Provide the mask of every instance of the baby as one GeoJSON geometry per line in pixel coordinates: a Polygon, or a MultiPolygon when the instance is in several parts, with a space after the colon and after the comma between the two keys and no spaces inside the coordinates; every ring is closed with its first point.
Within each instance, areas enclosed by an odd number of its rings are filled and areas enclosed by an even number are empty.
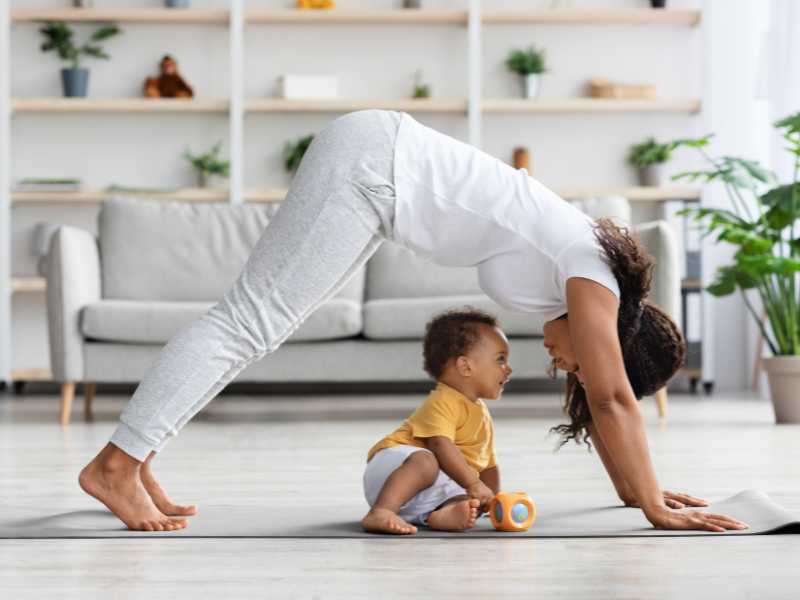
{"type": "Polygon", "coordinates": [[[479,310],[467,309],[445,312],[427,323],[424,343],[424,368],[437,382],[435,389],[401,426],[370,449],[363,479],[365,496],[371,508],[361,522],[366,531],[396,534],[414,534],[419,524],[438,530],[457,531],[473,528],[479,514],[500,488],[500,477],[494,450],[493,425],[488,409],[482,399],[498,399],[511,374],[508,342],[495,318],[479,310]]]}

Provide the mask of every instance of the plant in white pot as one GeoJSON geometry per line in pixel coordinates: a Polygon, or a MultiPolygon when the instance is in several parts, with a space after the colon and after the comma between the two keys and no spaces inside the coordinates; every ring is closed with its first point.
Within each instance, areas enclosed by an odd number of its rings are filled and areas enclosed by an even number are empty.
{"type": "Polygon", "coordinates": [[[711,208],[692,208],[680,212],[694,216],[705,236],[716,233],[717,241],[729,243],[737,247],[733,264],[718,267],[714,282],[705,289],[717,298],[739,291],[749,312],[756,322],[773,356],[762,359],[768,378],[777,423],[800,423],[800,287],[798,280],[800,269],[800,231],[797,226],[800,215],[800,111],[775,123],[795,158],[793,180],[787,184],[779,185],[774,174],[752,161],[730,156],[712,157],[705,150],[710,136],[698,139],[676,140],[673,145],[695,147],[710,165],[708,169],[679,174],[672,179],[709,182],[722,182],[731,201],[731,209],[711,208]],[[752,297],[754,293],[759,298],[767,321],[761,319],[752,297]]]}
{"type": "Polygon", "coordinates": [[[525,50],[517,49],[511,51],[505,63],[509,70],[519,75],[522,87],[523,97],[530,99],[537,98],[540,92],[541,86],[541,75],[547,71],[545,59],[545,52],[532,46],[525,50]]]}
{"type": "Polygon", "coordinates": [[[643,186],[660,186],[663,178],[663,164],[667,162],[670,158],[673,147],[671,144],[664,144],[658,143],[652,136],[642,143],[632,146],[628,158],[628,162],[637,169],[639,184],[643,186]]]}
{"type": "Polygon", "coordinates": [[[220,157],[221,147],[221,141],[213,146],[211,150],[202,154],[194,155],[187,149],[182,156],[195,168],[198,186],[202,188],[209,187],[213,182],[212,178],[227,178],[229,175],[230,162],[220,157]]]}
{"type": "Polygon", "coordinates": [[[87,42],[81,46],[76,46],[73,38],[74,32],[64,21],[51,21],[44,24],[39,30],[45,39],[40,48],[44,52],[55,50],[61,59],[70,63],[72,67],[61,70],[64,97],[83,97],[87,95],[89,76],[89,70],[80,67],[80,56],[87,56],[102,59],[110,59],[109,55],[104,52],[99,43],[122,32],[115,24],[106,25],[96,30],[87,42]]]}

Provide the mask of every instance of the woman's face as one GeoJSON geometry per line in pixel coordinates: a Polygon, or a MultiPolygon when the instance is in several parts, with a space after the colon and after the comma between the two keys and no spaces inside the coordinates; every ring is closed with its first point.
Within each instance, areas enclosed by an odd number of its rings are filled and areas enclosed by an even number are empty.
{"type": "Polygon", "coordinates": [[[552,358],[555,367],[562,370],[575,373],[579,381],[583,383],[582,375],[579,368],[572,345],[567,319],[566,315],[545,323],[543,329],[544,337],[543,344],[552,358]]]}

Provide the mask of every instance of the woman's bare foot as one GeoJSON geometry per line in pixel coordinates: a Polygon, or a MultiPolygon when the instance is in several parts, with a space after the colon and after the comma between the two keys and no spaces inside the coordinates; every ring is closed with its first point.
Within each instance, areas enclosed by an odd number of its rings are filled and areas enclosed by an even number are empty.
{"type": "Polygon", "coordinates": [[[166,493],[154,477],[150,465],[156,453],[152,452],[141,466],[139,472],[140,479],[144,487],[158,510],[168,516],[191,516],[197,514],[198,511],[196,505],[191,505],[187,506],[174,504],[168,497],[166,493]]]}
{"type": "Polygon", "coordinates": [[[123,522],[130,530],[155,531],[170,531],[184,528],[187,524],[186,519],[171,519],[158,510],[142,484],[139,476],[140,464],[112,444],[108,444],[80,473],[79,484],[84,491],[101,502],[123,522]]]}
{"type": "Polygon", "coordinates": [[[428,517],[428,526],[432,529],[447,531],[460,531],[470,529],[474,527],[478,516],[479,500],[474,498],[458,498],[450,501],[437,510],[432,512],[428,517]]]}
{"type": "Polygon", "coordinates": [[[373,507],[362,520],[361,523],[364,529],[369,532],[380,533],[386,533],[400,535],[407,535],[417,533],[417,528],[401,518],[395,513],[388,509],[373,507]]]}

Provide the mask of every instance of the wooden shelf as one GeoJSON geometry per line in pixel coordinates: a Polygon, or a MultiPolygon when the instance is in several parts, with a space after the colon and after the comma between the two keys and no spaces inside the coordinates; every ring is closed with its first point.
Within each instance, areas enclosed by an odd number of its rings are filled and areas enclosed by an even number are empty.
{"type": "Polygon", "coordinates": [[[585,187],[569,187],[561,188],[556,192],[565,199],[573,199],[590,198],[600,196],[622,196],[633,202],[658,202],[672,200],[682,200],[694,202],[701,200],[701,190],[698,188],[678,186],[655,186],[651,187],[639,186],[624,187],[604,186],[589,186],[585,187]]]}
{"type": "MultiPolygon", "coordinates": [[[[76,204],[95,204],[114,196],[127,197],[139,197],[160,200],[175,200],[189,202],[207,202],[226,201],[229,197],[229,190],[222,188],[188,188],[170,192],[111,192],[100,190],[89,190],[77,192],[13,192],[12,203],[53,203],[76,204]]],[[[559,188],[555,190],[558,195],[570,200],[612,195],[622,196],[633,202],[657,202],[671,200],[698,201],[702,193],[696,188],[675,186],[653,187],[597,186],[559,188]]],[[[288,191],[284,188],[251,188],[244,190],[244,199],[249,202],[281,202],[288,191]]]]}
{"type": "Polygon", "coordinates": [[[261,9],[253,8],[245,11],[245,22],[249,24],[341,24],[348,25],[373,24],[466,25],[468,21],[468,12],[463,10],[401,9],[373,10],[344,10],[340,9],[326,10],[287,10],[261,9]]]}
{"type": "Polygon", "coordinates": [[[13,293],[38,292],[44,291],[46,288],[46,280],[41,277],[13,277],[11,280],[11,288],[13,293]]]}
{"type": "Polygon", "coordinates": [[[482,21],[487,24],[558,24],[569,25],[573,24],[586,25],[669,25],[696,26],[701,21],[701,11],[697,10],[632,8],[633,9],[573,9],[520,11],[508,10],[487,11],[482,14],[482,21]]]}
{"type": "Polygon", "coordinates": [[[16,23],[51,21],[92,22],[111,22],[181,24],[227,24],[229,20],[229,11],[224,9],[191,8],[185,9],[147,8],[131,8],[119,9],[91,8],[77,9],[73,8],[35,9],[17,8],[11,10],[11,22],[16,23]]]}
{"type": "Polygon", "coordinates": [[[96,204],[112,197],[137,197],[161,200],[175,200],[187,202],[209,202],[228,201],[230,194],[227,188],[186,188],[168,192],[149,192],[90,190],[75,192],[13,192],[11,196],[12,203],[53,203],[76,204],[96,204]]]}
{"type": "Polygon", "coordinates": [[[390,100],[370,99],[360,100],[352,99],[308,101],[304,100],[288,100],[279,98],[247,99],[245,105],[245,111],[253,113],[266,112],[346,112],[369,109],[376,109],[413,112],[462,113],[467,113],[467,101],[458,99],[451,100],[441,99],[402,99],[390,100]]]}
{"type": "Polygon", "coordinates": [[[588,98],[540,99],[520,99],[486,99],[482,101],[483,111],[487,113],[569,113],[582,112],[586,113],[633,112],[671,112],[694,113],[700,112],[700,100],[623,100],[588,98]]]}
{"type": "Polygon", "coordinates": [[[30,368],[26,369],[21,369],[11,370],[10,377],[12,381],[52,381],[52,373],[49,369],[37,368],[30,368]]]}
{"type": "Polygon", "coordinates": [[[681,283],[681,289],[685,291],[703,291],[703,286],[701,280],[698,278],[684,278],[681,283]]]}
{"type": "Polygon", "coordinates": [[[218,100],[179,99],[119,98],[99,99],[87,98],[13,98],[12,103],[12,112],[52,112],[56,113],[69,112],[132,112],[205,113],[213,112],[224,113],[228,112],[229,100],[218,100]]]}

